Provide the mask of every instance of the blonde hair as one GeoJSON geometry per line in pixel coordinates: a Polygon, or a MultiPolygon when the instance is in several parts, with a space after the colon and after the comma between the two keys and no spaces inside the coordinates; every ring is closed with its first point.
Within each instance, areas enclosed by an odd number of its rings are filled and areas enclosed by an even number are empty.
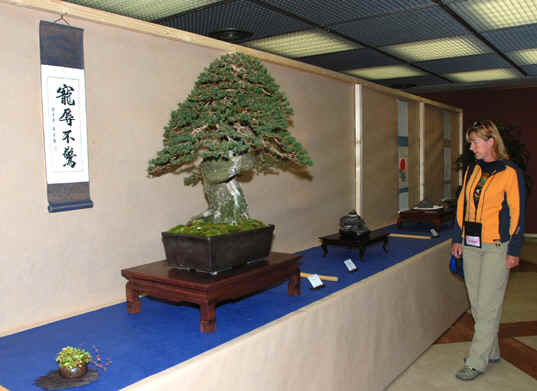
{"type": "Polygon", "coordinates": [[[493,122],[489,120],[479,121],[474,122],[472,126],[466,131],[466,141],[470,143],[471,142],[470,137],[472,133],[478,137],[486,141],[491,138],[495,139],[494,140],[493,151],[496,159],[503,160],[508,160],[509,156],[507,152],[502,138],[496,126],[493,122]]]}

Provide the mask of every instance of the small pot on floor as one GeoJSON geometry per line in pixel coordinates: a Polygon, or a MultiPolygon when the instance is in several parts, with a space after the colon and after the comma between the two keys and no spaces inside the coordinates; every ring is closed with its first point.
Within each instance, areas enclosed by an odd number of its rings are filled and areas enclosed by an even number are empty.
{"type": "Polygon", "coordinates": [[[61,366],[59,366],[59,372],[62,377],[67,378],[78,378],[83,376],[87,373],[88,369],[88,365],[86,362],[86,364],[72,368],[68,368],[61,366]]]}

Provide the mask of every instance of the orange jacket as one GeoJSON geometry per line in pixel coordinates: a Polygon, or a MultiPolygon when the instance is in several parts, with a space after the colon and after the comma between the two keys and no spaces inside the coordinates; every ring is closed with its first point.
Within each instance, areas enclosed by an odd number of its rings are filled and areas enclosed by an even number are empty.
{"type": "Polygon", "coordinates": [[[477,164],[472,164],[466,171],[462,190],[458,198],[457,207],[457,222],[453,239],[457,243],[461,243],[464,236],[463,221],[477,222],[482,224],[481,238],[483,243],[508,242],[508,255],[519,256],[523,238],[525,203],[525,186],[522,172],[516,165],[509,161],[499,160],[488,164],[478,159],[477,164]],[[492,169],[491,175],[483,186],[477,208],[474,202],[474,191],[485,167],[492,169]]]}

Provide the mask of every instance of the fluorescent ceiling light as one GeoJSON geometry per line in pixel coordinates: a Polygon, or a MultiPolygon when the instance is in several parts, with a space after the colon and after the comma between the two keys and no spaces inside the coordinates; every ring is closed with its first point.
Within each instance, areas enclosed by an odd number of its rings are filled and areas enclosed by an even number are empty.
{"type": "Polygon", "coordinates": [[[521,50],[508,53],[509,57],[519,65],[522,65],[537,64],[537,49],[528,49],[524,50],[521,50]]]}
{"type": "Polygon", "coordinates": [[[473,38],[468,36],[459,36],[457,37],[443,38],[431,40],[405,43],[388,46],[381,48],[394,55],[412,62],[431,60],[472,55],[482,54],[492,51],[473,38]]]}
{"type": "Polygon", "coordinates": [[[361,46],[340,38],[334,35],[316,30],[312,31],[308,31],[285,34],[248,42],[244,44],[246,46],[288,57],[295,58],[343,51],[361,48],[361,46]]]}
{"type": "Polygon", "coordinates": [[[70,2],[85,6],[135,18],[146,20],[154,20],[177,14],[183,12],[217,2],[219,0],[139,0],[135,1],[117,0],[67,0],[70,2]]]}
{"type": "Polygon", "coordinates": [[[482,31],[511,27],[535,23],[537,23],[537,0],[485,0],[483,1],[468,1],[454,4],[454,8],[462,8],[470,19],[469,23],[478,25],[482,31]]]}
{"type": "Polygon", "coordinates": [[[419,76],[424,75],[425,73],[409,66],[403,65],[392,65],[388,66],[381,66],[377,67],[363,68],[352,70],[344,72],[352,75],[372,80],[388,79],[397,78],[419,76]]]}
{"type": "Polygon", "coordinates": [[[456,82],[464,83],[484,81],[498,80],[507,79],[516,79],[520,77],[514,70],[506,68],[501,68],[497,69],[494,69],[475,71],[452,73],[443,75],[456,82]]]}

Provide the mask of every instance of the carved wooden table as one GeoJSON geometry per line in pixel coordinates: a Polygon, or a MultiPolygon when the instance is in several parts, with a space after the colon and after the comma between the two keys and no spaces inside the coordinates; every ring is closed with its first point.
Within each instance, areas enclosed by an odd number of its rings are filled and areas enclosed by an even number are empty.
{"type": "Polygon", "coordinates": [[[384,252],[387,252],[387,247],[389,233],[383,232],[371,232],[368,234],[355,239],[342,236],[338,233],[322,237],[320,237],[321,243],[322,241],[321,247],[323,251],[323,257],[326,257],[328,252],[327,247],[329,245],[351,248],[358,248],[360,252],[360,259],[361,261],[367,247],[382,240],[384,252]]]}
{"type": "Polygon", "coordinates": [[[428,223],[433,223],[438,233],[440,230],[441,221],[450,220],[454,221],[455,211],[454,209],[443,209],[429,210],[412,209],[405,211],[399,212],[397,223],[397,227],[401,229],[402,222],[409,221],[428,223]]]}
{"type": "Polygon", "coordinates": [[[299,260],[303,255],[271,252],[266,260],[246,265],[227,271],[221,272],[214,276],[210,274],[176,269],[168,266],[166,260],[151,263],[122,270],[121,274],[128,279],[126,286],[127,308],[128,313],[134,314],[141,311],[140,294],[144,293],[150,296],[175,302],[185,302],[199,304],[201,313],[200,328],[202,332],[210,333],[216,331],[215,307],[217,303],[230,299],[236,299],[274,286],[288,279],[288,294],[294,296],[300,295],[300,275],[299,260]]]}

